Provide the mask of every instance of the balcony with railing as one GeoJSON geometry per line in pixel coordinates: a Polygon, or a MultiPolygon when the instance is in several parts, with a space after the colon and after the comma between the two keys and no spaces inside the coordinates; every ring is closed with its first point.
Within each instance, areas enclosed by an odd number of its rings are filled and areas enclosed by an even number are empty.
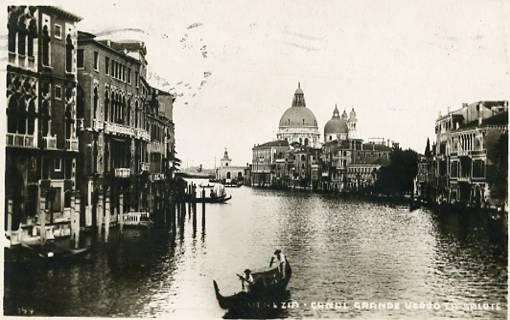
{"type": "Polygon", "coordinates": [[[36,142],[34,135],[23,134],[13,133],[7,133],[7,146],[26,148],[35,148],[37,147],[36,142]]]}
{"type": "Polygon", "coordinates": [[[150,163],[145,162],[141,162],[140,165],[140,170],[143,172],[148,172],[150,169],[150,163]]]}
{"type": "Polygon", "coordinates": [[[122,178],[127,178],[131,176],[131,169],[129,168],[116,168],[115,167],[114,172],[115,177],[122,178]]]}
{"type": "Polygon", "coordinates": [[[74,138],[76,139],[66,139],[66,150],[77,151],[79,151],[79,146],[78,139],[74,138]]]}
{"type": "Polygon", "coordinates": [[[150,136],[149,132],[143,129],[137,128],[136,131],[136,138],[141,139],[145,141],[150,141],[150,136]]]}
{"type": "Polygon", "coordinates": [[[93,122],[93,130],[98,131],[100,131],[104,129],[104,122],[101,120],[94,119],[93,122]]]}
{"type": "Polygon", "coordinates": [[[43,137],[43,148],[46,149],[57,149],[57,140],[56,136],[45,136],[47,137],[43,137]]]}
{"type": "Polygon", "coordinates": [[[135,136],[135,129],[132,127],[116,123],[108,122],[104,122],[104,132],[109,133],[114,135],[118,135],[135,136]]]}

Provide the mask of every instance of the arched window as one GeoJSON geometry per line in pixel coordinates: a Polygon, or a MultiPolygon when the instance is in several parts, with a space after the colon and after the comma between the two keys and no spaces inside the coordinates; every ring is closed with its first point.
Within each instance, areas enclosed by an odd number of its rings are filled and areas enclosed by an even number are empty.
{"type": "Polygon", "coordinates": [[[126,113],[127,111],[126,104],[126,100],[124,96],[122,99],[122,123],[124,124],[128,124],[126,123],[127,117],[126,113]]]}
{"type": "Polygon", "coordinates": [[[16,95],[12,95],[9,100],[8,109],[7,114],[8,112],[8,128],[7,128],[9,133],[16,133],[17,129],[17,107],[18,109],[17,102],[17,97],[16,95]]]}
{"type": "Polygon", "coordinates": [[[126,124],[130,126],[131,126],[131,99],[128,99],[127,102],[126,120],[126,124]]]}
{"type": "Polygon", "coordinates": [[[18,54],[23,55],[25,55],[26,51],[25,51],[27,32],[26,27],[23,21],[19,21],[18,28],[18,54]]]}
{"type": "Polygon", "coordinates": [[[33,135],[34,134],[35,126],[36,111],[35,100],[37,98],[32,98],[29,103],[28,114],[28,124],[27,133],[31,135],[33,135]]]}
{"type": "Polygon", "coordinates": [[[15,21],[14,15],[12,15],[9,20],[8,29],[8,51],[13,53],[16,52],[16,39],[17,29],[15,21]]]}
{"type": "Polygon", "coordinates": [[[308,138],[305,138],[304,142],[305,146],[307,146],[309,141],[308,138]]]}
{"type": "MultiPolygon", "coordinates": [[[[76,109],[77,114],[77,118],[83,118],[84,116],[84,96],[83,91],[81,87],[78,87],[77,92],[77,111],[76,109]]],[[[95,112],[97,101],[96,102],[97,97],[97,89],[95,89],[94,104],[94,114],[95,116],[95,112]]]]}
{"type": "Polygon", "coordinates": [[[98,93],[97,86],[96,88],[95,86],[93,93],[93,117],[96,118],[97,118],[98,98],[99,100],[98,93]]]}
{"type": "Polygon", "coordinates": [[[139,123],[138,105],[138,101],[135,101],[135,127],[139,127],[138,123],[139,123]]]}
{"type": "Polygon", "coordinates": [[[108,121],[109,111],[109,100],[108,93],[106,90],[105,94],[104,111],[104,121],[108,121]]]}
{"type": "Polygon", "coordinates": [[[42,132],[42,136],[47,136],[49,133],[49,118],[50,120],[49,111],[49,104],[47,100],[44,100],[41,107],[41,120],[42,128],[41,126],[42,132]]]}
{"type": "Polygon", "coordinates": [[[42,38],[42,64],[48,66],[49,64],[49,49],[50,39],[47,25],[43,27],[42,38]]]}
{"type": "Polygon", "coordinates": [[[66,38],[66,72],[70,72],[74,71],[72,70],[73,54],[74,46],[72,42],[71,36],[69,33],[66,38]]]}
{"type": "Polygon", "coordinates": [[[72,126],[72,118],[71,105],[67,105],[65,113],[65,137],[66,139],[70,139],[71,138],[72,126]]]}
{"type": "Polygon", "coordinates": [[[34,55],[34,40],[37,36],[37,29],[36,24],[34,19],[33,18],[30,22],[29,26],[28,33],[27,53],[29,57],[33,57],[34,55]]]}
{"type": "Polygon", "coordinates": [[[18,102],[18,109],[17,116],[18,122],[17,129],[18,133],[23,134],[27,133],[26,132],[26,128],[27,110],[27,102],[23,96],[18,102]]]}

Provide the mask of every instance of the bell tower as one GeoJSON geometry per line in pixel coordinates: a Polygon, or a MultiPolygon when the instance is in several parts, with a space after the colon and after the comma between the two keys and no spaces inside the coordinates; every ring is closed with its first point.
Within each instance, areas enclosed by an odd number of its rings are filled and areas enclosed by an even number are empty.
{"type": "Polygon", "coordinates": [[[356,130],[357,124],[357,120],[356,113],[354,110],[354,108],[352,108],[351,113],[350,111],[348,122],[349,134],[349,138],[356,138],[357,136],[356,130]]]}
{"type": "Polygon", "coordinates": [[[225,148],[224,155],[220,162],[221,167],[229,167],[231,164],[232,159],[229,158],[228,152],[227,148],[225,148]]]}

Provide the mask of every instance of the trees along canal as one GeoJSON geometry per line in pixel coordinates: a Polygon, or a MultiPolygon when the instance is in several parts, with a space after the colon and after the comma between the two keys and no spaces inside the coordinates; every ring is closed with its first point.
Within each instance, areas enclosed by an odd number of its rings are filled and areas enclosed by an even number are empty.
{"type": "Polygon", "coordinates": [[[413,181],[417,173],[418,154],[413,149],[402,150],[398,144],[395,144],[392,149],[390,156],[391,163],[387,166],[381,168],[375,187],[376,192],[384,194],[397,194],[401,195],[407,193],[413,192],[413,181]]]}

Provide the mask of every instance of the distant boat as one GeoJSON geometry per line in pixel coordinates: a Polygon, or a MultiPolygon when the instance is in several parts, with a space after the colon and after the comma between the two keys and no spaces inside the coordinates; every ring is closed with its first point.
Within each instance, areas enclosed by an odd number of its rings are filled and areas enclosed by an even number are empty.
{"type": "Polygon", "coordinates": [[[208,203],[224,203],[231,199],[232,198],[231,194],[230,196],[222,195],[224,196],[214,197],[198,198],[194,198],[191,200],[192,202],[201,203],[203,202],[208,203]]]}
{"type": "Polygon", "coordinates": [[[227,183],[229,184],[224,184],[225,187],[231,187],[238,188],[242,186],[242,184],[238,183],[227,183]]]}
{"type": "Polygon", "coordinates": [[[221,294],[217,283],[213,280],[215,294],[221,308],[237,313],[241,313],[249,312],[249,309],[258,309],[261,305],[268,304],[271,308],[273,302],[283,301],[288,294],[286,289],[292,274],[292,270],[287,260],[286,259],[285,268],[285,278],[281,277],[277,266],[259,271],[253,271],[251,274],[254,283],[250,292],[239,292],[229,296],[225,296],[221,294]]]}

